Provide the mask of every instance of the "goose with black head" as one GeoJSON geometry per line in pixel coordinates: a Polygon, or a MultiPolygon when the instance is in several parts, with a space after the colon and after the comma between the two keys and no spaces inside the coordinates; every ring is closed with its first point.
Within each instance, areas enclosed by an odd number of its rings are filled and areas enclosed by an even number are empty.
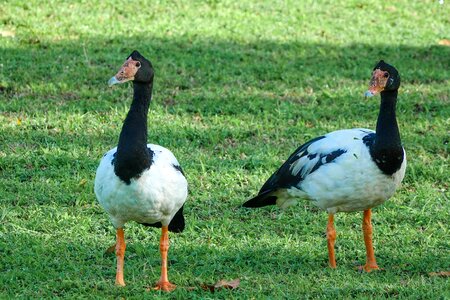
{"type": "Polygon", "coordinates": [[[381,95],[381,103],[376,127],[376,131],[362,128],[335,131],[313,139],[300,146],[287,160],[266,182],[260,190],[258,195],[244,203],[243,207],[260,207],[268,205],[277,205],[283,209],[296,203],[298,199],[310,200],[312,204],[328,212],[327,236],[329,263],[332,268],[336,267],[334,248],[336,235],[334,224],[334,213],[342,212],[364,211],[362,227],[366,249],[366,264],[360,268],[369,272],[378,268],[375,258],[372,243],[371,209],[376,206],[382,204],[394,194],[404,177],[406,166],[406,159],[405,152],[401,144],[400,136],[396,118],[396,106],[400,77],[398,71],[392,66],[381,60],[373,70],[369,88],[365,96],[381,95]]]}
{"type": "Polygon", "coordinates": [[[188,184],[183,172],[175,156],[167,149],[158,145],[147,144],[147,116],[152,94],[154,71],[151,63],[137,51],[133,51],[122,66],[118,73],[109,80],[109,86],[132,81],[133,87],[133,101],[123,124],[117,147],[107,152],[102,159],[96,173],[95,184],[95,193],[100,204],[109,215],[112,222],[117,231],[117,236],[115,248],[117,260],[116,285],[125,286],[123,270],[125,250],[124,224],[129,221],[134,221],[147,226],[162,228],[162,233],[160,241],[161,265],[161,276],[155,288],[166,291],[172,291],[176,286],[168,281],[167,262],[169,243],[168,231],[179,232],[184,231],[185,223],[183,212],[183,208],[188,192],[188,184]]]}

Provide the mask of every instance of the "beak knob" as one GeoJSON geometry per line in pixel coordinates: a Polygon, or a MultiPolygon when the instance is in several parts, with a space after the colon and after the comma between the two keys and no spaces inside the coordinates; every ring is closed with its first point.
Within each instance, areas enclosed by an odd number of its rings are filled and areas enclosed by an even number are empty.
{"type": "Polygon", "coordinates": [[[114,76],[110,78],[108,82],[108,86],[110,87],[116,84],[120,83],[120,81],[116,79],[116,77],[114,76]]]}
{"type": "Polygon", "coordinates": [[[367,90],[364,95],[366,97],[371,97],[375,95],[371,92],[371,91],[367,90]]]}

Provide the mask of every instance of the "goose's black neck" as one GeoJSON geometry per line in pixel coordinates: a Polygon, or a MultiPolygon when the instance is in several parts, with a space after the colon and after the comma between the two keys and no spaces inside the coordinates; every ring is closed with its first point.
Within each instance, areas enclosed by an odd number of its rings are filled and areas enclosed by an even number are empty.
{"type": "Polygon", "coordinates": [[[139,177],[142,172],[151,166],[153,153],[148,150],[147,145],[147,116],[152,92],[153,82],[147,83],[141,83],[133,82],[134,94],[132,103],[126,118],[124,122],[120,136],[114,163],[114,170],[116,175],[129,185],[131,178],[139,177]]]}
{"type": "Polygon", "coordinates": [[[382,172],[388,175],[392,175],[394,173],[400,168],[404,158],[404,154],[401,142],[399,130],[396,118],[396,106],[398,90],[394,90],[392,91],[385,91],[381,92],[381,101],[380,110],[377,122],[376,133],[375,140],[370,149],[371,155],[375,162],[382,172]]]}

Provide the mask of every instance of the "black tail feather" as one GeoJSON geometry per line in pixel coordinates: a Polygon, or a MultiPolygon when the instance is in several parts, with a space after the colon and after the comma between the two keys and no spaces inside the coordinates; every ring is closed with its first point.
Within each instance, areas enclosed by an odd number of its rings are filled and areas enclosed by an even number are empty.
{"type": "Polygon", "coordinates": [[[168,229],[172,232],[178,233],[182,232],[185,228],[185,221],[183,213],[184,203],[183,205],[177,212],[169,224],[168,229]]]}
{"type": "Polygon", "coordinates": [[[267,206],[270,205],[274,205],[276,204],[277,196],[272,195],[270,194],[274,191],[272,190],[268,190],[245,202],[242,206],[245,207],[250,207],[254,208],[267,206]]]}
{"type": "MultiPolygon", "coordinates": [[[[171,232],[178,233],[182,232],[185,228],[185,221],[183,213],[184,204],[177,212],[172,219],[168,226],[168,230],[171,232]]],[[[145,223],[139,223],[143,225],[151,227],[159,228],[163,227],[161,222],[158,222],[153,224],[145,223]]]]}

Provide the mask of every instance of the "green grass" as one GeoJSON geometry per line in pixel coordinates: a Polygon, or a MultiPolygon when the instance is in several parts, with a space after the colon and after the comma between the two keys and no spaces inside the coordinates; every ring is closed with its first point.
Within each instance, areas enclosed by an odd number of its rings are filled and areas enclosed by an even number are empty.
{"type": "Polygon", "coordinates": [[[153,298],[279,298],[396,298],[439,299],[450,298],[448,278],[431,276],[429,272],[450,271],[449,210],[450,47],[438,45],[441,39],[450,39],[449,2],[439,6],[438,1],[121,1],[63,3],[59,1],[14,1],[0,4],[0,298],[153,298]],[[380,98],[363,100],[373,65],[381,58],[397,67],[403,79],[398,106],[398,119],[409,164],[403,186],[391,200],[373,211],[375,253],[383,271],[363,275],[353,268],[365,260],[360,213],[340,214],[336,217],[338,270],[328,269],[325,230],[327,215],[304,202],[283,212],[275,208],[240,210],[239,205],[256,193],[264,181],[296,147],[312,137],[340,128],[375,127],[380,98]],[[111,223],[97,203],[93,191],[94,172],[103,153],[116,145],[121,125],[130,104],[131,89],[128,84],[110,90],[106,83],[134,48],[152,60],[156,71],[154,96],[149,117],[149,141],[170,148],[184,167],[191,188],[186,208],[187,228],[181,235],[171,235],[169,276],[179,287],[172,295],[145,290],[159,278],[159,231],[130,223],[126,228],[127,249],[125,271],[126,288],[114,287],[115,257],[102,254],[116,240],[111,223]],[[240,277],[241,287],[212,294],[198,288],[202,284],[240,277]]]}

